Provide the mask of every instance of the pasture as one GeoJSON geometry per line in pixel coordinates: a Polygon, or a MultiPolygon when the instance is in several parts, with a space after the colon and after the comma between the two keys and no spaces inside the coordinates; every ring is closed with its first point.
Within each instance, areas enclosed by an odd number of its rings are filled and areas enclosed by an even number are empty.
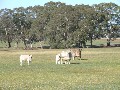
{"type": "Polygon", "coordinates": [[[56,65],[55,62],[55,56],[56,54],[61,52],[63,50],[61,49],[49,49],[29,50],[19,50],[1,49],[0,52],[0,90],[120,90],[120,48],[86,48],[82,50],[82,58],[80,61],[77,57],[74,61],[72,59],[71,64],[56,65]],[[31,54],[33,55],[32,62],[28,67],[27,62],[23,62],[23,66],[20,66],[19,59],[20,54],[31,54]]]}

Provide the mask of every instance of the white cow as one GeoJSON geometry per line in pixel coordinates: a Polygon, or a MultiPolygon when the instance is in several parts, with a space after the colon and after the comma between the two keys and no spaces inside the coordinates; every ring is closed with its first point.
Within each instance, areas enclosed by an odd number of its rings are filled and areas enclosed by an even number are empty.
{"type": "Polygon", "coordinates": [[[22,66],[23,61],[25,61],[25,59],[28,63],[29,66],[29,64],[32,60],[32,55],[20,55],[20,65],[22,66]]]}
{"type": "Polygon", "coordinates": [[[65,63],[66,64],[70,64],[70,61],[72,57],[72,55],[70,51],[62,51],[61,53],[56,55],[56,64],[63,64],[63,60],[65,63]]]}

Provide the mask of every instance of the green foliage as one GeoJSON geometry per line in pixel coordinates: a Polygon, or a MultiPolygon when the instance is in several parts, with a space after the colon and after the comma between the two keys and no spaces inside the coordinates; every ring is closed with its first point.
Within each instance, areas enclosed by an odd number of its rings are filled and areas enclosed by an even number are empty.
{"type": "Polygon", "coordinates": [[[0,10],[0,36],[2,41],[4,41],[8,42],[8,46],[11,47],[11,43],[15,40],[17,44],[21,39],[24,43],[25,47],[27,47],[26,39],[27,40],[32,44],[33,42],[44,41],[48,41],[52,49],[53,48],[65,48],[72,47],[74,43],[77,47],[81,47],[82,44],[86,45],[85,43],[88,41],[92,42],[91,43],[91,48],[92,46],[93,40],[103,37],[108,37],[108,42],[111,42],[111,38],[114,38],[119,37],[120,17],[120,10],[119,6],[113,3],[101,3],[96,5],[96,4],[91,6],[87,5],[77,5],[73,6],[71,5],[67,5],[64,3],[58,2],[54,2],[50,1],[43,6],[37,6],[24,8],[22,7],[16,8],[12,10],[8,9],[4,9],[0,10]]]}

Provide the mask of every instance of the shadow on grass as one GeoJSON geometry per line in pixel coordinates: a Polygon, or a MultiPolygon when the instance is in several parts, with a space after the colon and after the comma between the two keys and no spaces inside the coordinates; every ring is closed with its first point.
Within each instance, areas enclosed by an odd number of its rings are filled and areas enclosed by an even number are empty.
{"type": "Polygon", "coordinates": [[[79,63],[69,63],[72,64],[81,64],[79,63]]]}
{"type": "Polygon", "coordinates": [[[89,59],[82,58],[77,59],[80,60],[87,60],[89,59]]]}
{"type": "Polygon", "coordinates": [[[85,58],[81,59],[78,60],[89,60],[87,59],[83,59],[85,58]]]}

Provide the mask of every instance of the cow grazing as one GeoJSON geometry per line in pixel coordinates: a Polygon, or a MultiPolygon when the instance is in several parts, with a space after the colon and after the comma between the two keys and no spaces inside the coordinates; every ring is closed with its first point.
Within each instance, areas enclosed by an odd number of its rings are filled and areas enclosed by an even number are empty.
{"type": "Polygon", "coordinates": [[[83,49],[70,49],[70,52],[71,50],[73,60],[75,60],[75,57],[79,57],[81,60],[81,50],[83,49]]]}
{"type": "Polygon", "coordinates": [[[27,61],[28,62],[28,66],[29,64],[32,60],[32,55],[20,55],[20,65],[22,66],[23,61],[27,61]]]}
{"type": "Polygon", "coordinates": [[[56,55],[56,64],[63,64],[63,60],[65,63],[66,64],[70,64],[70,61],[72,57],[72,55],[70,51],[62,51],[61,53],[56,55]]]}

